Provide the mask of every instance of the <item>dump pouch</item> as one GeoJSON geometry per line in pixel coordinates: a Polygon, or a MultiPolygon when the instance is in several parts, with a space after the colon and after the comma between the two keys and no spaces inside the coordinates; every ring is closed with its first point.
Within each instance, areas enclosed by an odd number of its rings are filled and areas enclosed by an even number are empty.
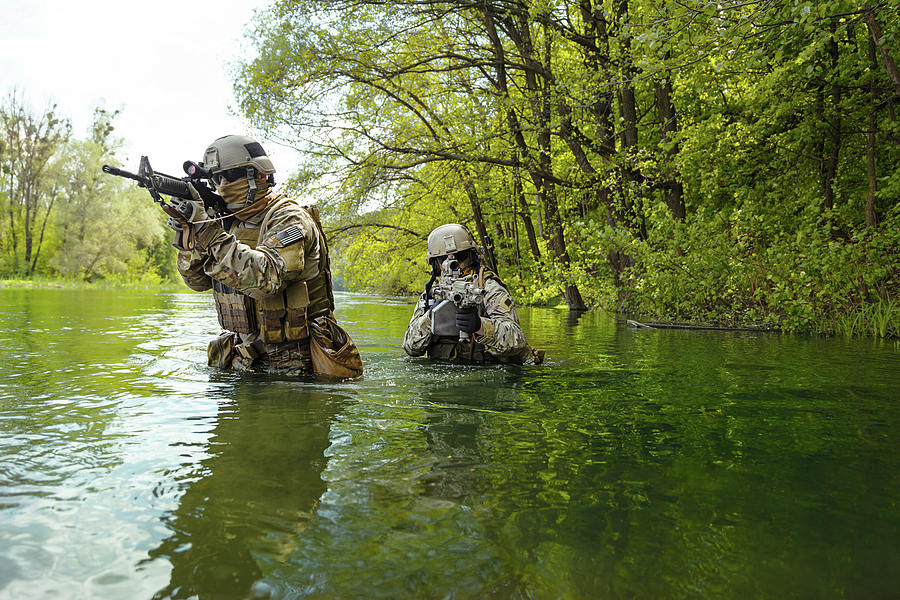
{"type": "Polygon", "coordinates": [[[224,370],[228,370],[232,368],[232,363],[235,352],[234,348],[239,336],[232,332],[224,332],[209,342],[208,347],[208,366],[224,370]]]}
{"type": "Polygon", "coordinates": [[[314,375],[341,378],[353,378],[362,375],[363,369],[361,358],[356,345],[347,333],[330,314],[317,317],[309,321],[310,337],[310,349],[314,375]]]}

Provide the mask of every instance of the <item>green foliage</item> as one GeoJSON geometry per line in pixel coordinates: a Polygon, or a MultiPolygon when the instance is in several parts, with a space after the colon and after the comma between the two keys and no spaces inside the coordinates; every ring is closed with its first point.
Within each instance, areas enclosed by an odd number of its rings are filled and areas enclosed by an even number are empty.
{"type": "Polygon", "coordinates": [[[861,315],[852,331],[888,332],[892,318],[897,282],[900,121],[896,116],[897,84],[890,66],[900,53],[897,18],[883,4],[865,8],[848,0],[724,4],[604,0],[550,2],[525,0],[496,4],[353,1],[279,1],[254,34],[258,55],[241,67],[237,90],[243,109],[257,125],[311,151],[305,180],[319,180],[329,226],[340,238],[336,261],[349,284],[396,294],[418,291],[426,275],[420,261],[428,231],[443,222],[461,222],[493,238],[501,273],[520,302],[549,305],[564,298],[571,305],[605,306],[657,319],[769,325],[792,331],[835,331],[841,315],[861,315]],[[882,28],[876,48],[869,23],[882,28]]]}
{"type": "Polygon", "coordinates": [[[680,225],[655,228],[647,244],[635,245],[636,266],[629,270],[635,282],[626,309],[650,318],[671,321],[701,321],[718,324],[776,326],[788,331],[832,333],[849,329],[841,320],[844,315],[858,315],[860,320],[851,330],[869,335],[897,329],[897,313],[891,308],[900,294],[896,268],[900,254],[900,210],[893,209],[876,232],[864,230],[850,243],[827,234],[827,217],[811,210],[787,225],[765,214],[767,206],[746,204],[724,218],[707,220],[702,213],[680,225]],[[883,324],[876,329],[868,326],[877,319],[883,324]]]}
{"type": "Polygon", "coordinates": [[[173,250],[163,216],[144,191],[129,182],[103,174],[100,167],[107,163],[116,164],[115,154],[122,143],[112,136],[117,112],[97,108],[87,138],[69,139],[45,133],[50,124],[40,125],[12,93],[3,110],[4,128],[0,134],[6,153],[3,164],[10,193],[0,193],[4,213],[11,216],[0,223],[0,233],[5,241],[0,258],[0,277],[35,275],[93,282],[105,279],[147,285],[176,279],[173,250]],[[37,146],[43,149],[41,170],[31,166],[37,146]],[[31,237],[31,254],[25,251],[25,243],[31,237]]]}

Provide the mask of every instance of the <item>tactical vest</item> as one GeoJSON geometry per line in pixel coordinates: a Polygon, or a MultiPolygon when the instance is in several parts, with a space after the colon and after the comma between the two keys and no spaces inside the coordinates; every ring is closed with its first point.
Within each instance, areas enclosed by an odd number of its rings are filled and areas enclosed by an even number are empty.
{"type": "Polygon", "coordinates": [[[501,362],[496,358],[486,351],[483,345],[472,340],[460,342],[458,338],[440,336],[432,339],[432,343],[427,347],[427,354],[429,358],[457,362],[483,363],[488,362],[501,362]]]}
{"type": "MultiPolygon", "coordinates": [[[[217,281],[213,281],[213,292],[219,323],[223,329],[243,334],[259,333],[264,343],[271,344],[301,340],[309,338],[308,320],[333,311],[334,304],[327,247],[315,207],[304,207],[313,221],[319,250],[319,273],[310,280],[292,282],[284,289],[257,300],[217,281]]],[[[271,206],[260,228],[232,228],[232,232],[240,242],[255,248],[261,244],[259,237],[270,214],[289,199],[283,199],[271,206]]]]}

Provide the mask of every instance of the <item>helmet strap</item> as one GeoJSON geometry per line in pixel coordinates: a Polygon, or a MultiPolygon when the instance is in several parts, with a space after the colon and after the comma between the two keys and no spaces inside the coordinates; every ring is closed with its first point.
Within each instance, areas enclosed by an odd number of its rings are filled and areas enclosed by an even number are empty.
{"type": "Polygon", "coordinates": [[[432,270],[431,278],[425,286],[425,295],[426,299],[432,299],[432,288],[439,275],[439,273],[432,270]]]}
{"type": "Polygon", "coordinates": [[[258,189],[256,184],[255,177],[255,169],[251,166],[247,166],[246,172],[249,186],[246,203],[248,205],[254,201],[257,190],[258,189]]]}

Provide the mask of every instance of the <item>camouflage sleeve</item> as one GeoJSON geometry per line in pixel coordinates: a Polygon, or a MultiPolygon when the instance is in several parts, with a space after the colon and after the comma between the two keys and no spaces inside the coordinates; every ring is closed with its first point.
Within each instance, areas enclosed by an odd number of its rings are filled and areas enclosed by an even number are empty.
{"type": "Polygon", "coordinates": [[[185,284],[191,289],[195,291],[204,291],[212,288],[212,281],[205,271],[208,255],[204,252],[196,249],[192,251],[179,251],[177,258],[177,268],[185,284]]]}
{"type": "Polygon", "coordinates": [[[260,234],[260,244],[255,248],[241,242],[233,235],[220,228],[206,245],[211,259],[206,266],[205,272],[209,277],[256,298],[272,294],[283,288],[291,281],[310,279],[318,273],[319,247],[315,224],[302,207],[294,202],[287,202],[273,211],[260,234]]]}
{"type": "Polygon", "coordinates": [[[431,341],[432,336],[430,315],[426,314],[424,294],[417,303],[413,314],[403,339],[402,347],[407,354],[414,357],[424,355],[431,341]]]}
{"type": "Polygon", "coordinates": [[[483,345],[490,354],[496,357],[513,357],[528,352],[528,346],[510,295],[504,286],[492,279],[488,279],[485,283],[485,291],[484,306],[486,317],[482,317],[483,334],[475,336],[475,341],[483,345]]]}

